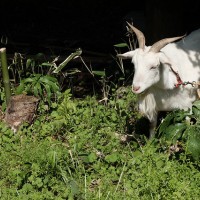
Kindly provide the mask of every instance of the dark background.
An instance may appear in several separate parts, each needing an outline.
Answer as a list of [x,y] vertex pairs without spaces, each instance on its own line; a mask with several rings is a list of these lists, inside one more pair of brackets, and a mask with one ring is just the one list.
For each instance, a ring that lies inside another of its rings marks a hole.
[[[52,50],[57,54],[66,54],[74,49],[80,47],[85,51],[103,53],[108,54],[113,52],[113,45],[122,42],[126,37],[125,21],[131,22],[145,33],[147,46],[156,41],[165,37],[171,37],[188,33],[200,27],[200,0],[181,0],[183,1],[169,0],[164,1],[158,0],[139,0],[141,1],[129,0],[118,1],[110,0],[72,0],[58,0],[54,1],[40,0],[17,0],[19,1],[0,0],[1,16],[0,35],[3,39],[3,43],[6,37],[8,38],[7,51],[11,53],[17,51],[28,54],[37,53],[42,51],[50,54]],[[5,46],[4,44],[0,46]]]

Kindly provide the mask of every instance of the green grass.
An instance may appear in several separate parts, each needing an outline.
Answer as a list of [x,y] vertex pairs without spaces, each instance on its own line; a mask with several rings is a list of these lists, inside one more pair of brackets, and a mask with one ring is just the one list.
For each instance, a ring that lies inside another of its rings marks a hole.
[[[13,200],[18,199],[22,200],[33,199],[33,200],[50,199],[79,199],[126,200],[172,199],[199,199],[200,193],[199,189],[200,184],[199,161],[192,162],[184,151],[178,155],[170,153],[168,147],[163,147],[158,139],[148,141],[142,136],[138,136],[127,142],[122,139],[125,135],[130,134],[130,123],[131,119],[135,122],[140,116],[135,109],[136,99],[127,89],[121,97],[114,95],[109,101],[107,105],[101,103],[94,97],[88,97],[82,100],[76,99],[72,100],[69,91],[66,91],[58,103],[54,105],[54,110],[49,114],[42,111],[42,105],[39,109],[39,114],[33,125],[29,126],[25,124],[15,135],[2,121],[0,124],[0,199],[5,200],[9,199]],[[135,131],[133,127],[131,131]]]

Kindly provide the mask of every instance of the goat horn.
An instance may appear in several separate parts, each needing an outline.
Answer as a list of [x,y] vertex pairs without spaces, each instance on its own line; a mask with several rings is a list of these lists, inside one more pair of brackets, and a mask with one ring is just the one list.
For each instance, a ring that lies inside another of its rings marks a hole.
[[139,49],[140,48],[144,50],[145,44],[145,38],[143,33],[139,30],[129,23],[127,21],[127,23],[134,33],[136,34],[139,45]]
[[166,38],[159,41],[153,44],[150,49],[149,52],[154,52],[156,53],[160,51],[160,49],[161,49],[166,46],[166,45],[182,38],[186,36],[187,35],[184,35],[182,36],[170,38]]

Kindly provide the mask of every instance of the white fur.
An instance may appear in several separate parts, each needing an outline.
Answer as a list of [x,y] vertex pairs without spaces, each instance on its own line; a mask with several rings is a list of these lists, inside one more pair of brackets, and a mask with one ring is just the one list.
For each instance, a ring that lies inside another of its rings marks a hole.
[[198,29],[182,40],[176,43],[172,43],[167,45],[163,48],[157,53],[149,52],[150,47],[145,47],[145,50],[139,49],[135,49],[134,51],[130,51],[121,55],[122,58],[130,58],[135,67],[135,73],[132,84],[133,92],[139,95],[139,110],[148,118],[151,123],[150,134],[151,138],[154,134],[154,130],[156,125],[157,119],[157,115],[159,111],[171,111],[177,109],[187,109],[192,107],[192,103],[197,99],[197,95],[196,88],[192,87],[191,85],[175,87],[177,83],[177,78],[175,74],[172,69],[178,73],[183,82],[187,82],[200,81],[200,29]]

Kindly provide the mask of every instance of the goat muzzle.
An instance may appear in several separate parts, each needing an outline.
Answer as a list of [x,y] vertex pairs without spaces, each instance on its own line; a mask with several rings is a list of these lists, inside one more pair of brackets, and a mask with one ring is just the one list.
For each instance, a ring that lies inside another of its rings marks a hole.
[[133,86],[132,89],[132,90],[135,94],[140,88],[140,86]]

